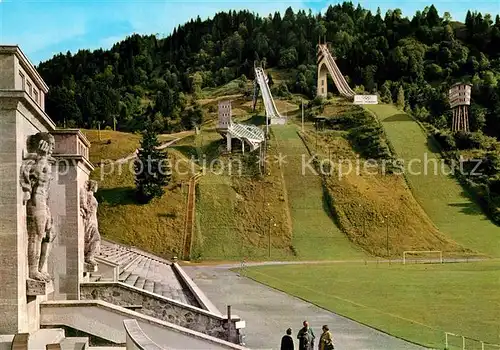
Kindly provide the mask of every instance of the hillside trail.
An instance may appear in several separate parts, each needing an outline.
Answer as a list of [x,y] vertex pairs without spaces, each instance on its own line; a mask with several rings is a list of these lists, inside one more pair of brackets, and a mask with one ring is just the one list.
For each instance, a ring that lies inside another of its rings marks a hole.
[[[119,164],[128,162],[136,157],[139,150],[140,149],[136,149],[136,150],[127,156],[116,160],[115,163]],[[172,140],[166,142],[157,147],[158,150],[164,149],[168,147],[182,139],[182,137],[180,138],[176,138]]]
[[[398,157],[404,161],[406,177],[408,184],[417,200],[440,231],[465,247],[495,257],[500,257],[500,228],[493,223],[483,212],[479,206],[464,189],[455,178],[449,175],[450,169],[443,161],[436,146],[415,120],[403,112],[390,105],[367,105],[366,108],[377,116],[385,130],[386,135]],[[438,164],[438,171],[433,170],[437,167],[433,164]]]
[[281,168],[285,184],[290,213],[292,220],[292,244],[298,256],[303,259],[358,259],[367,256],[360,248],[351,242],[335,223],[329,212],[324,196],[322,178],[308,170],[306,165],[311,158],[294,125],[272,126],[274,138],[271,142],[276,142],[281,160]]

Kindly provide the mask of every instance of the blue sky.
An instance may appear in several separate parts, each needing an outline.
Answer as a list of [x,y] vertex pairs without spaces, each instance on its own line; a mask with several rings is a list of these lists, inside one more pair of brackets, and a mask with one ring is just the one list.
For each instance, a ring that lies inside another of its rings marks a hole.
[[[18,44],[34,64],[50,58],[55,54],[68,51],[75,52],[81,48],[95,49],[100,47],[109,48],[114,43],[133,33],[168,35],[177,26],[198,15],[203,19],[213,16],[216,12],[232,9],[247,9],[265,15],[278,10],[283,11],[289,6],[295,9],[311,9],[315,12],[324,11],[329,5],[339,2],[320,0],[291,0],[287,1],[275,0],[221,0],[215,1],[199,0],[46,0],[0,0],[0,44]],[[468,9],[474,10],[495,15],[500,13],[500,0],[481,0],[473,2],[469,0],[416,0],[409,1],[385,0],[379,1],[367,0],[360,0],[361,6],[375,11],[379,6],[384,14],[387,9],[401,8],[405,16],[411,17],[417,10],[421,10],[426,6],[434,3],[441,15],[446,11],[450,12],[454,19],[464,21]]]

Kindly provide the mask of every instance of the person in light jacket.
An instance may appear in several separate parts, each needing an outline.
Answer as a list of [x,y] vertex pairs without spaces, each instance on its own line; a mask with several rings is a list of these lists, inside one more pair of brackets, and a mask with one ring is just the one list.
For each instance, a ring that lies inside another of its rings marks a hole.
[[321,334],[318,346],[319,350],[330,350],[334,349],[333,340],[333,338],[328,326],[329,325],[323,325],[322,329],[323,333]]

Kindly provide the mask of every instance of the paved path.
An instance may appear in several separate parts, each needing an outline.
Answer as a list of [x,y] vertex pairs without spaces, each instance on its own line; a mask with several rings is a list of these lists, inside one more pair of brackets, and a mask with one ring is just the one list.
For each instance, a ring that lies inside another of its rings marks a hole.
[[184,266],[183,268],[214,304],[225,314],[227,304],[232,305],[232,313],[237,315],[246,321],[245,338],[246,346],[252,349],[279,349],[280,339],[288,327],[292,327],[294,339],[304,319],[309,321],[318,338],[321,331],[321,325],[328,324],[335,338],[336,350],[419,350],[424,348],[406,342],[370,328],[296,298],[253,281],[228,270],[227,267],[207,266]]
[[[390,261],[384,258],[376,259],[372,258],[362,260],[358,259],[352,260],[303,260],[292,261],[294,260],[286,261],[245,261],[244,263],[246,267],[276,265],[287,265],[322,264],[331,264],[336,263],[340,264],[345,263],[386,264],[390,263],[395,264],[395,263],[402,264],[404,259],[391,259]],[[234,262],[221,262],[193,264],[183,261],[180,262],[183,268],[190,267],[197,267],[202,268],[209,267],[215,269],[232,269],[241,267],[241,262],[238,263]],[[499,258],[490,258],[478,257],[474,255],[469,257],[443,258],[442,263],[463,263],[487,261],[499,261]],[[421,258],[417,259],[413,258],[407,258],[408,264],[425,263],[439,263],[442,261],[438,258]]]

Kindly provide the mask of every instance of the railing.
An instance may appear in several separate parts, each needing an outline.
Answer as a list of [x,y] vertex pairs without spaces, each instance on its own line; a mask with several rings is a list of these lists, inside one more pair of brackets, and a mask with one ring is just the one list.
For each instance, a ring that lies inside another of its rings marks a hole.
[[256,79],[259,85],[261,90],[267,117],[269,120],[274,119],[284,119],[284,117],[280,115],[279,111],[277,109],[271,93],[269,88],[265,74],[263,68],[257,67],[255,70]]
[[[467,342],[472,342],[481,346],[481,350],[500,349],[500,344],[496,344],[490,343],[472,338],[460,335],[455,334],[450,332],[445,332],[445,350],[459,349],[464,350],[471,349],[477,349],[477,347],[467,347]],[[451,337],[456,337],[461,340],[461,344],[451,347],[450,340]]]

